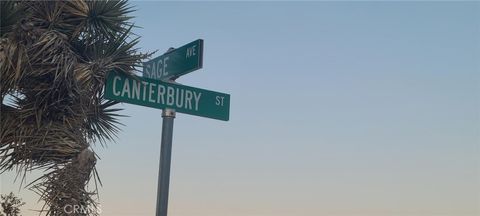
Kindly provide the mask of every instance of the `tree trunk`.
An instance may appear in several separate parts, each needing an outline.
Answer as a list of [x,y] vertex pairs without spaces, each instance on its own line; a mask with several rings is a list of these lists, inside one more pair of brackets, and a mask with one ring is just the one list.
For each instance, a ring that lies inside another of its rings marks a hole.
[[50,208],[47,213],[47,215],[54,216],[62,216],[67,215],[71,216],[98,215],[95,202],[91,198],[92,193],[89,193],[86,188],[96,162],[95,154],[90,149],[86,148],[75,158],[73,159],[71,163],[63,167],[50,176],[49,181],[45,185],[48,195],[46,199],[49,204]]

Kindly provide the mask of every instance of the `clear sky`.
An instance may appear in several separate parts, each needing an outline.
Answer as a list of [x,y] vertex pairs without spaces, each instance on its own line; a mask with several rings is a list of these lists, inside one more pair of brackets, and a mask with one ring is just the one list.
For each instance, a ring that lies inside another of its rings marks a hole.
[[[140,50],[165,52],[169,47],[177,47],[199,38],[204,39],[204,68],[177,79],[182,84],[231,94],[231,114],[228,123],[179,113],[175,121],[169,216],[476,216],[480,215],[480,2],[407,2],[168,2],[132,1],[136,8],[135,23],[143,28],[133,30],[141,37]],[[125,104],[123,113],[131,117],[120,120],[125,124],[117,142],[104,149],[99,145],[95,148],[101,159],[97,164],[103,183],[100,193],[103,216],[129,215],[136,216],[154,216],[161,130],[161,110]],[[1,192],[18,191],[18,184],[13,184],[14,174],[2,174]],[[27,208],[32,208],[35,197],[32,193],[21,190],[20,194],[28,203]],[[25,209],[25,216],[37,215]]]

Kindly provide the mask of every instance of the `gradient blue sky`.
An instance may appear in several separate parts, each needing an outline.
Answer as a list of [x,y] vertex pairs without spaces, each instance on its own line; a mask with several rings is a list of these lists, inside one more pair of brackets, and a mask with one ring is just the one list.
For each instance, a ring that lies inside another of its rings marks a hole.
[[[169,215],[176,216],[463,216],[480,216],[480,2],[301,2],[166,2],[132,1],[137,8],[135,22],[143,28],[134,30],[141,37],[140,50],[165,52],[171,46],[177,47],[199,38],[205,41],[204,68],[180,78],[179,83],[231,94],[231,115],[229,123],[178,113],[175,122]],[[125,124],[116,144],[110,144],[107,149],[96,146],[99,157],[98,168],[104,185],[100,190],[103,216],[131,215],[136,216],[154,215],[161,129],[161,110],[125,104],[123,113],[131,117],[120,120]],[[12,190],[18,192],[18,184],[13,184],[13,172],[2,175],[2,194]],[[21,191],[21,195],[29,203],[26,208],[32,208],[35,197],[31,192]],[[24,215],[37,215],[26,210]]]

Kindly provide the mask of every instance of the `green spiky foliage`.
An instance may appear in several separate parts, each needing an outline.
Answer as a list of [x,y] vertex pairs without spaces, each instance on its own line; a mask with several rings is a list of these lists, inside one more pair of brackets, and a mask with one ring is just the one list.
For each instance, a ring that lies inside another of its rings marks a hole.
[[[64,205],[79,205],[93,210],[96,204],[96,189],[86,189],[89,181],[97,178],[95,167],[97,159],[91,144],[97,142],[102,144],[114,138],[118,128],[119,109],[114,108],[115,102],[103,99],[103,91],[106,74],[113,70],[129,74],[135,70],[148,55],[140,53],[136,47],[139,38],[132,38],[131,8],[126,1],[93,1],[78,0],[74,1],[1,1],[0,62],[0,172],[15,170],[24,175],[31,170],[41,170],[46,174],[27,185],[39,194],[45,205],[41,212],[47,215],[67,215],[64,211]],[[96,211],[76,214],[78,215],[96,215]]]

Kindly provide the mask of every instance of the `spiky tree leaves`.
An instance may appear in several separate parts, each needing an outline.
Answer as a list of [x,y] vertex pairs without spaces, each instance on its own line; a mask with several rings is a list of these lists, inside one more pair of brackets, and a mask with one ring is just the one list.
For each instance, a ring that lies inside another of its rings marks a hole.
[[[24,203],[26,202],[22,202],[22,200],[14,195],[12,191],[7,195],[1,195],[0,200],[0,204],[2,209],[0,212],[0,216],[20,216],[20,207],[26,204]],[[2,212],[4,213],[6,214],[2,214]]]
[[20,19],[22,12],[22,8],[18,8],[20,7],[13,1],[1,1],[0,4],[1,5],[0,10],[0,29],[1,29],[0,33],[0,37],[4,37],[2,36],[7,33],[12,31],[12,28],[15,23]]
[[95,173],[96,158],[90,144],[98,141],[102,144],[114,138],[118,128],[118,109],[114,108],[115,102],[102,99],[106,74],[113,70],[131,74],[147,55],[141,53],[135,48],[139,38],[131,38],[132,23],[130,23],[132,8],[124,1],[0,1],[2,14],[0,34],[0,128],[0,172],[17,168],[22,171],[37,169],[44,169],[46,174],[30,184],[34,190],[38,192],[47,205],[47,215],[62,215],[62,209],[65,204],[87,206],[96,204],[91,195],[96,191],[89,192],[85,189],[88,182]]

